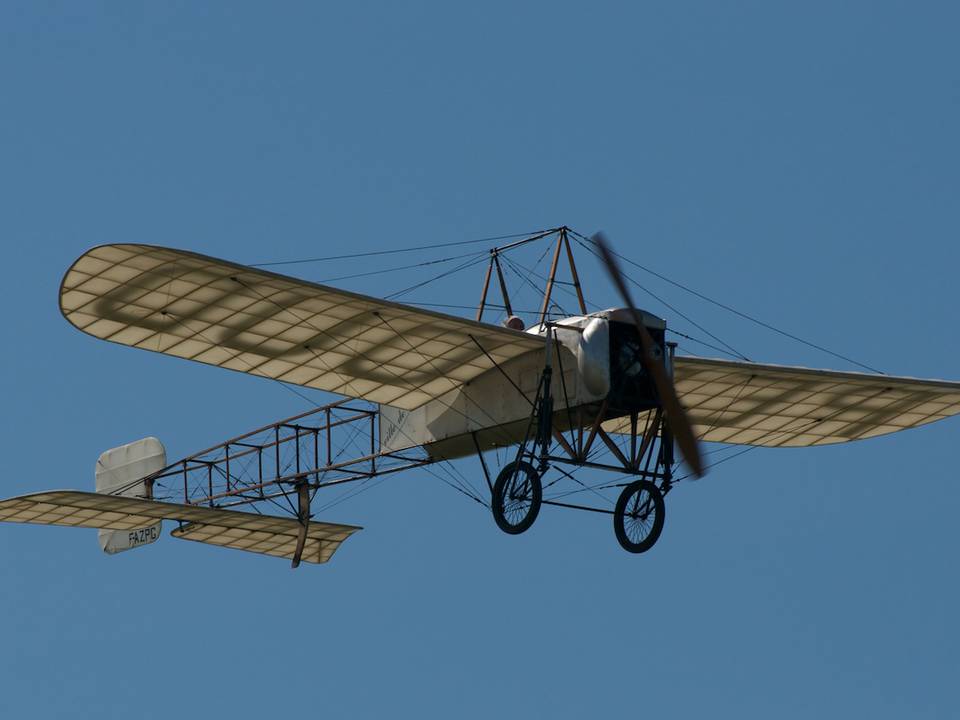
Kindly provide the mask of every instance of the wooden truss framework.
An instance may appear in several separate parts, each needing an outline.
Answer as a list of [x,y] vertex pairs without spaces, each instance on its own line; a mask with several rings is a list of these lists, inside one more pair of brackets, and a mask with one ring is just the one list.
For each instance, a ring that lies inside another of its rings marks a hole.
[[490,259],[484,281],[477,313],[476,320],[481,321],[486,307],[491,278],[495,269],[503,301],[503,308],[509,318],[513,313],[505,280],[499,257],[501,253],[556,233],[557,237],[544,296],[538,320],[541,325],[546,322],[554,284],[558,282],[556,278],[561,252],[565,250],[572,280],[570,284],[574,287],[577,297],[580,311],[584,314],[588,313],[568,236],[568,228],[564,226],[558,229],[535,235],[505,246],[492,248],[490,252]]
[[302,519],[309,517],[311,500],[319,490],[348,482],[367,479],[429,464],[435,462],[421,451],[381,452],[378,448],[379,414],[376,409],[359,406],[356,401],[344,399],[254,430],[173,463],[143,479],[148,498],[193,505],[226,508],[270,502]]

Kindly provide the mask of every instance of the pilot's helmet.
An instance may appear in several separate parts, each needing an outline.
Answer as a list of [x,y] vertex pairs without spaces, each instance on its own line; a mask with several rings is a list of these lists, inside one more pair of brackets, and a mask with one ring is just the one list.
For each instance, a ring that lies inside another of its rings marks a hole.
[[522,319],[515,315],[510,315],[503,323],[503,325],[508,328],[519,331],[525,331],[525,325]]

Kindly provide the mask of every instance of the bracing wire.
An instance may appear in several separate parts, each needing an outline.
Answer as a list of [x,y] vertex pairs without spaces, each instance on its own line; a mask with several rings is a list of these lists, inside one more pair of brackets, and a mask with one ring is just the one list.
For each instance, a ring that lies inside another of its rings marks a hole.
[[[466,261],[451,269],[389,295],[388,299],[402,296],[426,285],[477,264],[487,257],[487,251],[474,252],[407,265],[400,267],[383,269],[322,280],[324,282],[376,275],[395,271],[444,263],[466,258]],[[441,243],[384,251],[378,251],[287,261],[254,264],[253,266],[264,267],[278,265],[299,264],[341,259],[379,256],[423,250],[457,246],[508,239],[522,238],[539,234],[550,234],[545,230],[532,233],[521,233],[448,243]],[[483,506],[487,504],[478,496],[470,483],[456,467],[456,476],[445,463],[440,463],[440,467],[451,475],[452,481],[424,467],[427,472]],[[377,485],[382,478],[371,478],[366,481],[361,482],[359,487],[336,498],[322,507],[324,509],[334,506]],[[312,404],[317,405],[314,401],[286,384],[280,383],[286,388]]]
[[[624,262],[658,278],[690,294],[746,320],[795,341],[872,372],[883,375],[887,374],[882,371],[788,332],[712,298],[628,258],[614,251],[612,253]],[[570,229],[570,233],[581,240],[592,245],[592,240]]]
[[[727,350],[723,352],[737,358],[749,361],[748,357],[734,348],[662,298],[658,296],[646,287],[631,277],[625,275],[628,281],[698,329],[706,334],[714,340],[724,346]],[[596,257],[600,257],[595,248],[590,244],[585,243],[578,237],[574,237],[575,241],[582,247]]]
[[[387,295],[385,299],[395,299],[485,261],[489,252],[484,250],[399,266],[328,278],[319,282],[328,282],[383,274],[463,260],[455,266],[417,283]],[[641,270],[700,299],[790,339],[870,371],[883,374],[879,370],[792,334],[712,298],[628,258],[615,253],[624,263]],[[376,251],[254,264],[255,267],[302,264],[356,258],[365,258],[529,237],[539,233],[545,236],[554,231],[544,230],[531,233],[519,233],[446,243],[437,243],[390,250]],[[749,360],[747,356],[696,322],[636,280],[628,277],[631,283],[713,340],[716,344],[670,329],[673,334],[732,357]],[[506,269],[520,279],[522,285],[540,293],[545,291],[532,278],[547,280],[536,271],[549,251],[548,246],[531,269],[500,251]],[[457,468],[457,478],[444,463],[439,468],[450,474],[450,479],[426,469],[432,475],[459,492],[481,504],[486,505],[477,495],[473,487]],[[348,492],[324,505],[322,509],[334,506],[379,484],[383,478],[369,478]],[[575,241],[590,253],[595,254],[591,239],[577,232],[569,230]],[[473,310],[475,306],[434,303],[422,303],[410,302],[411,305]],[[750,447],[717,459],[713,466],[737,457],[754,448]],[[592,491],[615,486],[611,483],[590,487],[578,482],[581,488],[572,492]],[[573,295],[567,283],[554,279],[554,289]],[[313,401],[293,388],[281,383],[284,387],[315,405]],[[521,313],[539,313],[539,310],[514,310]],[[554,302],[550,305],[564,312],[563,307]],[[716,451],[721,454],[732,449],[728,447]]]
[[265,267],[323,262],[334,260],[351,259],[406,253],[427,250],[499,241],[500,240],[521,238],[549,232],[549,230],[539,230],[527,233],[519,233],[443,243],[430,244],[396,249],[326,256],[292,260],[255,263],[251,263],[250,267]]
[[393,300],[398,298],[424,286],[478,264],[485,261],[486,256],[481,256],[466,261],[458,266],[427,279],[405,288],[387,295],[384,299]]
[[357,278],[373,276],[434,265],[441,264],[469,257],[487,257],[487,251],[481,251],[463,254],[406,265],[387,268],[333,277],[323,278],[315,282],[324,283]]

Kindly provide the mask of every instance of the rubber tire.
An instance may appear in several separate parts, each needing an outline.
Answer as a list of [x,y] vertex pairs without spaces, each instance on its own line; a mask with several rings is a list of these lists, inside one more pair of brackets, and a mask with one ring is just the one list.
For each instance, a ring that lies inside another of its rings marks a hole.
[[[647,480],[638,480],[626,486],[621,493],[616,504],[614,515],[614,529],[617,540],[623,549],[629,552],[637,554],[645,552],[651,548],[658,540],[662,531],[665,519],[665,505],[662,493],[654,483]],[[627,535],[624,526],[627,504],[633,495],[642,488],[648,491],[653,499],[655,516],[651,530],[647,536],[638,543],[634,543]]]
[[512,462],[503,467],[495,482],[491,502],[491,507],[496,524],[503,532],[513,535],[521,534],[530,528],[538,516],[542,502],[542,486],[539,474],[532,465],[524,461],[520,461],[519,466],[521,471],[525,472],[530,479],[531,485],[530,509],[521,521],[516,526],[509,523],[503,512],[503,506],[505,488],[512,475],[517,462]]

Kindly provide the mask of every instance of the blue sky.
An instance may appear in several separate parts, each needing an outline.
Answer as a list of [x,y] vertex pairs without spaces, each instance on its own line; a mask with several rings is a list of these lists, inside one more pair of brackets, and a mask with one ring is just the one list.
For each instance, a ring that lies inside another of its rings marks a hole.
[[[960,380],[956,308],[960,173],[959,13],[951,3],[266,3],[5,3],[0,6],[0,230],[6,261],[3,372],[4,497],[55,487],[93,488],[93,462],[102,450],[149,434],[162,438],[172,459],[308,407],[275,383],[98,342],[70,328],[57,312],[58,281],[73,259],[94,243],[141,242],[180,247],[243,262],[262,262],[465,240],[565,224],[587,233],[603,227],[624,254],[738,309],[889,373]],[[147,549],[109,558],[98,551],[94,531],[0,525],[0,714],[7,717],[223,715],[238,718],[285,714],[576,717],[627,712],[646,715],[948,717],[957,711],[959,585],[956,576],[956,419],[922,429],[836,448],[753,452],[670,494],[665,534],[652,552],[636,558],[618,549],[607,519],[548,510],[523,537],[501,535],[487,513],[423,472],[395,478],[332,511],[327,519],[366,526],[328,566],[290,571],[286,562],[165,539]],[[851,369],[850,365],[733,317],[647,275],[648,288],[755,360]],[[482,277],[479,269],[419,293],[421,302],[476,303]],[[377,269],[396,263],[369,259],[292,268],[311,280]],[[425,276],[410,272],[344,281],[349,288],[381,296]],[[582,260],[587,296],[601,306],[616,303],[600,268]],[[641,303],[682,331],[685,323],[648,297]],[[686,343],[681,352],[716,354]]]

